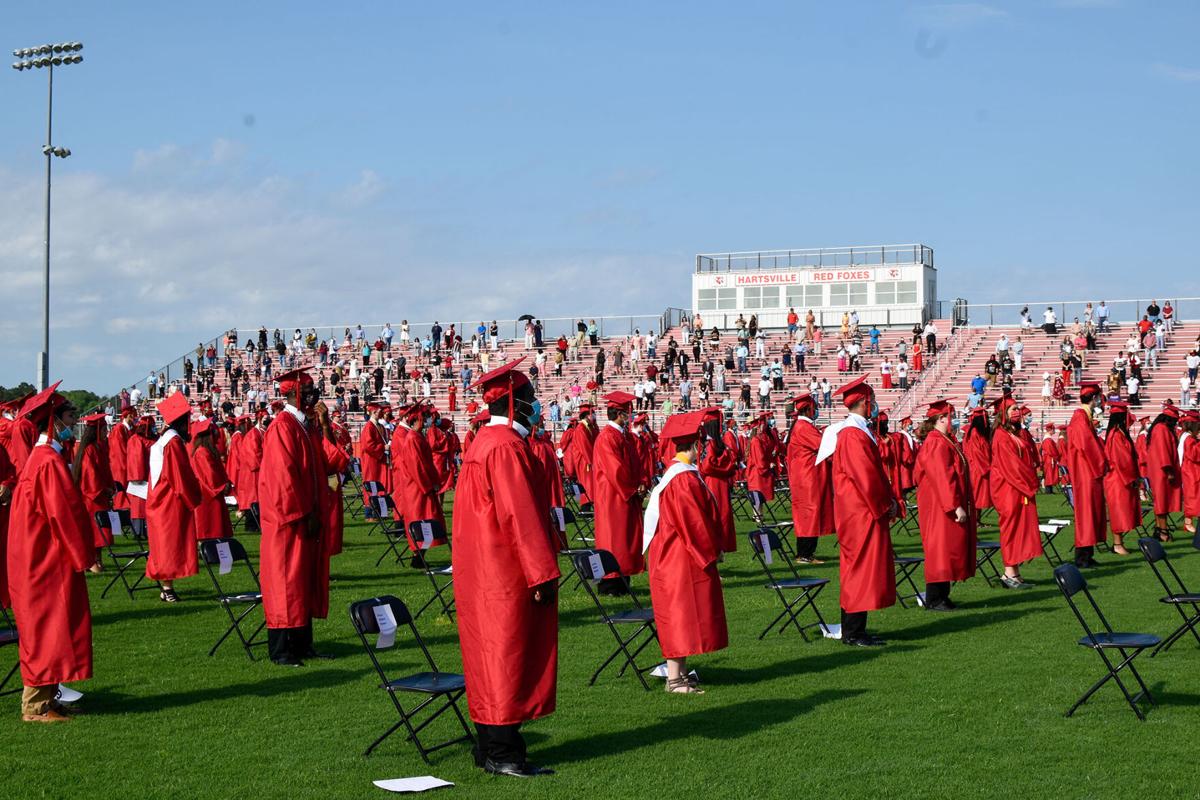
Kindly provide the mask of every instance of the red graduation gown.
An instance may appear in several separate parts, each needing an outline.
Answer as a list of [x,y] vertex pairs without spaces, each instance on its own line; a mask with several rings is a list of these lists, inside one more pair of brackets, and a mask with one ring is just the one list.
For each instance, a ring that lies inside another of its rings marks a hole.
[[393,496],[396,519],[404,521],[406,534],[414,551],[418,549],[412,539],[407,526],[414,521],[437,520],[444,525],[443,509],[439,494],[440,480],[434,464],[432,452],[426,437],[401,424],[396,426],[391,442],[391,456]]
[[973,503],[978,511],[993,507],[993,499],[991,486],[992,454],[992,446],[988,438],[969,428],[963,439],[962,449],[968,462],[972,486]]
[[230,437],[227,454],[224,463],[225,473],[231,484],[238,473],[239,467],[238,463],[241,440],[244,435],[242,431],[235,431]]
[[19,637],[19,653],[23,683],[28,686],[42,686],[88,679],[92,676],[91,617],[84,571],[95,562],[93,524],[87,517],[82,497],[71,479],[65,460],[50,444],[35,445],[22,470],[12,498],[7,560],[8,581]]
[[481,427],[464,459],[457,489],[453,521],[453,553],[454,591],[469,715],[474,722],[495,725],[515,724],[547,715],[555,710],[558,630],[557,601],[542,605],[533,603],[531,589],[559,578],[556,537],[552,538],[547,511],[548,501],[541,492],[546,480],[526,442],[515,429],[503,424]]
[[881,460],[894,498],[897,502],[900,517],[907,517],[906,505],[903,500],[903,492],[901,484],[901,441],[903,437],[897,434],[880,435],[878,443]]
[[1059,469],[1060,457],[1060,451],[1058,443],[1053,437],[1048,436],[1041,441],[1040,448],[1041,464],[1043,483],[1047,488],[1060,484],[1060,473]]
[[716,565],[721,551],[722,534],[716,504],[698,472],[689,470],[675,476],[659,493],[659,517],[656,532],[647,551],[650,591],[663,657],[674,659],[716,651],[728,647],[728,632],[721,584]]
[[193,511],[201,500],[201,490],[183,442],[178,436],[172,436],[162,445],[163,465],[157,481],[149,490],[146,505],[146,514],[149,555],[147,559],[146,576],[152,580],[173,580],[197,574],[198,566]]
[[991,495],[999,516],[1001,552],[1003,563],[1008,566],[1018,565],[1042,555],[1042,550],[1036,499],[1038,488],[1038,478],[1031,459],[1032,455],[1025,452],[1029,447],[1020,437],[1002,429],[996,429],[991,444]]
[[1151,426],[1147,448],[1147,473],[1153,496],[1154,513],[1162,515],[1181,511],[1182,493],[1181,475],[1178,462],[1177,439],[1173,431],[1163,423],[1156,423]]
[[798,417],[789,434],[787,448],[787,463],[794,531],[797,537],[825,536],[835,532],[832,475],[832,460],[828,459],[817,465],[816,458],[823,431],[805,417]]
[[582,488],[584,496],[579,502],[584,503],[594,500],[593,477],[593,452],[595,440],[598,435],[591,424],[580,424],[568,429],[570,436],[562,446],[564,453],[564,463],[568,468],[568,472]]
[[[924,570],[927,583],[967,580],[976,572],[977,515],[973,506],[969,469],[965,457],[952,439],[935,429],[928,434],[917,454],[914,475],[920,532],[925,555]],[[966,511],[966,522],[958,523],[955,519],[955,510],[960,507]]]
[[363,482],[372,481],[377,482],[385,487],[389,486],[384,439],[379,424],[373,421],[368,421],[362,427],[359,437],[359,456],[361,475]]
[[1093,546],[1106,539],[1107,523],[1105,511],[1104,479],[1108,466],[1104,445],[1096,434],[1092,419],[1085,409],[1077,408],[1068,423],[1065,447],[1065,458],[1074,496],[1075,530],[1075,547]]
[[719,456],[710,442],[705,447],[699,466],[699,471],[704,483],[712,495],[717,514],[718,541],[721,552],[735,552],[737,548],[737,532],[731,504],[731,491],[737,469],[736,454],[728,447],[723,447]]
[[452,490],[453,486],[453,445],[447,433],[436,426],[429,426],[425,432],[426,439],[429,444],[434,467],[437,477],[437,491],[439,495]]
[[897,599],[889,518],[893,497],[875,442],[860,428],[849,425],[839,432],[832,460],[832,478],[835,496],[834,511],[839,546],[840,604],[843,610],[851,613],[881,609],[893,605]]
[[562,508],[565,503],[564,489],[557,456],[554,444],[549,435],[543,433],[531,435],[527,440],[535,457],[540,464],[544,478],[549,508]]
[[637,493],[641,484],[636,452],[632,440],[624,431],[612,424],[606,424],[597,436],[591,455],[592,476],[591,495],[594,505],[595,544],[597,548],[610,551],[615,557],[624,575],[629,576],[644,572],[645,566],[642,551],[643,525],[641,496]]
[[1188,434],[1182,451],[1181,478],[1182,507],[1185,515],[1189,517],[1195,517],[1200,515],[1200,441],[1195,436]]
[[29,457],[38,437],[38,432],[34,424],[27,417],[19,417],[11,423],[9,445],[9,452],[10,458],[19,473],[20,473]]
[[[109,431],[107,455],[109,463],[109,469],[114,482],[124,486],[127,481],[127,444],[132,435],[132,431],[123,422],[119,422]],[[129,501],[124,490],[114,492],[111,506],[115,509],[129,509]]]
[[109,470],[108,461],[98,444],[93,444],[83,452],[80,464],[79,489],[94,532],[94,546],[101,547],[112,543],[112,534],[109,525],[100,526],[95,521],[95,512],[111,509],[110,500],[114,483]]
[[1104,496],[1107,504],[1109,524],[1114,534],[1123,534],[1138,527],[1142,515],[1139,494],[1141,484],[1135,447],[1127,434],[1110,429],[1105,436],[1104,447],[1109,469],[1103,479]]
[[914,472],[916,460],[918,453],[917,447],[907,433],[899,432],[894,435],[900,447],[900,488],[902,492],[912,489],[915,485]]
[[[10,494],[9,500],[0,506],[0,609],[8,609],[11,604],[8,587],[6,564],[7,558],[7,546],[8,532],[12,499]],[[0,486],[7,486],[11,492],[17,484],[17,471],[10,459],[6,448],[0,446]]]
[[319,430],[312,430],[310,434],[324,477],[319,486],[319,505],[322,524],[317,559],[317,571],[312,609],[312,617],[324,619],[328,616],[329,602],[330,564],[332,556],[342,552],[344,522],[341,495],[341,476],[349,466],[349,456],[334,443],[329,441]]
[[771,438],[766,434],[759,432],[752,436],[749,443],[746,465],[746,482],[748,491],[760,491],[767,502],[773,500],[775,475],[774,464],[774,444]]
[[[126,444],[126,477],[128,482],[147,482],[149,478],[149,450],[152,443],[148,438],[134,431],[129,437]],[[146,500],[132,495],[127,495],[131,518],[136,519],[146,519]]]
[[217,456],[204,447],[192,447],[190,455],[192,468],[200,489],[200,501],[193,510],[193,526],[195,539],[227,538],[232,536],[232,528],[225,500],[229,480],[224,467]]
[[1147,459],[1148,453],[1148,439],[1147,432],[1144,430],[1135,437],[1135,447],[1138,457],[1138,465],[1140,474],[1145,478],[1148,474],[1148,463]]
[[319,514],[320,461],[306,428],[294,417],[288,408],[274,418],[263,437],[261,470],[258,488],[262,531],[260,565],[264,612],[268,629],[301,628],[310,623],[317,592],[319,540],[309,535],[306,522],[310,515]]
[[253,504],[259,502],[259,486],[263,456],[264,434],[258,427],[251,427],[243,436],[240,442],[238,456],[238,471],[234,477],[235,491],[239,510],[244,511],[249,510]]

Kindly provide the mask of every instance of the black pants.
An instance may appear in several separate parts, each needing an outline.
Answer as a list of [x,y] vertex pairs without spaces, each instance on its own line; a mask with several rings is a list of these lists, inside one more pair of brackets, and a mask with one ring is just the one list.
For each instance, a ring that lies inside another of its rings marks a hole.
[[249,513],[244,515],[245,529],[249,532],[260,532],[259,515],[259,504],[256,502],[250,505]]
[[797,558],[811,558],[814,556],[818,540],[818,537],[797,537],[796,542]]
[[841,636],[843,641],[862,637],[866,632],[867,612],[847,612],[843,609],[841,612]]
[[501,725],[492,725],[476,723],[477,743],[474,752],[476,766],[482,767],[485,759],[490,760],[495,763],[508,763],[523,764],[526,760],[526,744],[519,731],[519,724]]
[[597,590],[600,594],[612,596],[625,596],[629,591],[630,582],[628,577],[620,577],[618,578],[605,578],[598,582],[597,586]]
[[268,653],[272,661],[284,659],[302,659],[312,652],[313,638],[311,621],[307,626],[292,628],[267,628]]
[[925,601],[926,606],[936,605],[949,600],[952,582],[946,581],[944,582],[930,582],[926,583]]
[[1094,557],[1094,546],[1087,546],[1085,547],[1075,547],[1075,562],[1077,566],[1083,566]]

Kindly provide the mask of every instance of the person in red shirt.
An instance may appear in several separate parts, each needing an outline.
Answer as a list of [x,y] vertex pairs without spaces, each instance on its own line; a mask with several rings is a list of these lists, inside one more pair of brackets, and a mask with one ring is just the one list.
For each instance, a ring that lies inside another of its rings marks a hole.
[[190,461],[200,489],[200,500],[193,510],[192,523],[196,540],[230,538],[233,534],[225,499],[230,483],[224,466],[219,458],[213,438],[214,426],[209,418],[192,423],[190,432],[191,438]]
[[716,568],[722,552],[719,510],[696,465],[704,421],[713,419],[705,410],[670,416],[661,431],[661,440],[673,442],[674,457],[651,495],[644,517],[643,550],[648,561],[651,598],[658,637],[667,667],[667,693],[702,693],[688,672],[687,659],[692,656],[716,651],[728,647],[728,633],[720,577]]
[[925,557],[924,568],[926,581],[925,608],[934,611],[953,611],[957,606],[950,600],[951,582],[967,580],[976,573],[977,522],[972,506],[972,489],[967,460],[951,434],[951,424],[955,411],[953,406],[943,399],[930,404],[920,435],[922,444],[918,452],[914,473],[920,531]]
[[1180,512],[1182,505],[1182,487],[1176,427],[1179,416],[1179,410],[1172,404],[1165,406],[1150,426],[1147,438],[1147,475],[1151,489],[1155,517],[1156,535],[1163,543],[1172,539],[1168,527],[1168,518],[1171,513]]
[[819,413],[816,399],[808,392],[793,399],[796,412],[787,442],[786,458],[794,532],[797,538],[797,561],[806,564],[823,564],[823,560],[816,557],[815,552],[819,537],[833,534],[835,529],[832,475],[832,462],[827,459],[819,464],[815,461],[822,437],[822,429],[814,423]]
[[551,772],[529,763],[520,724],[545,716],[555,711],[558,643],[557,582],[560,575],[557,562],[558,539],[551,533],[545,487],[548,479],[526,440],[531,426],[540,422],[541,411],[528,378],[516,368],[521,358],[484,375],[476,385],[491,414],[463,458],[453,517],[453,554],[454,591],[469,714],[477,730],[475,764],[488,773],[526,778]]
[[179,600],[172,586],[175,580],[198,573],[198,564],[193,511],[202,500],[200,485],[192,469],[185,445],[189,438],[190,405],[183,393],[176,393],[156,405],[166,429],[150,449],[146,518],[149,554],[146,566],[146,576],[161,585],[160,600],[171,603]]
[[95,557],[93,525],[88,519],[82,496],[72,481],[59,442],[77,421],[75,411],[66,398],[56,392],[58,382],[26,401],[23,411],[35,430],[43,430],[29,454],[11,495],[7,565],[7,576],[19,639],[19,662],[24,689],[22,697],[22,717],[25,722],[50,723],[70,721],[69,711],[56,701],[59,684],[92,678],[92,646],[90,609],[84,571],[99,573],[102,567]]
[[630,576],[643,572],[645,568],[641,545],[642,535],[642,501],[646,492],[635,444],[627,430],[635,397],[627,392],[614,392],[604,396],[609,422],[598,432],[592,451],[592,483],[589,487],[594,505],[595,544],[597,549],[609,550],[620,565],[623,579],[609,578],[601,582],[598,590],[608,593],[624,593],[624,584]]
[[1123,535],[1139,527],[1142,515],[1139,493],[1142,484],[1136,449],[1129,433],[1129,417],[1127,403],[1115,401],[1110,404],[1108,423],[1104,443],[1104,449],[1109,468],[1103,479],[1104,495],[1108,511],[1108,521],[1113,533],[1112,551],[1119,555],[1128,555],[1130,551],[1124,546]]
[[1039,447],[1042,475],[1042,482],[1047,494],[1054,494],[1054,487],[1060,483],[1060,452],[1059,441],[1057,437],[1057,429],[1053,422],[1047,422],[1044,428],[1045,432]]
[[279,375],[277,381],[286,403],[270,424],[263,439],[259,491],[262,529],[260,563],[263,605],[268,635],[268,653],[274,664],[292,667],[301,666],[305,658],[319,657],[313,646],[312,620],[319,572],[318,561],[323,523],[320,506],[320,486],[325,479],[320,459],[308,430],[310,414],[319,398],[311,377],[302,368]]
[[102,428],[105,424],[105,414],[98,413],[82,417],[82,434],[73,454],[71,472],[73,480],[79,488],[95,534],[96,558],[101,561],[103,547],[113,542],[110,526],[98,524],[95,520],[95,513],[111,509],[114,483],[110,471],[108,458],[101,445],[107,432]]
[[1104,445],[1097,434],[1094,420],[1103,400],[1100,386],[1094,382],[1081,382],[1079,394],[1081,406],[1075,410],[1066,428],[1065,459],[1074,495],[1075,539],[1075,565],[1081,568],[1096,566],[1094,550],[1096,544],[1105,540],[1107,529],[1103,482],[1108,466]]
[[[713,496],[717,513],[720,548],[722,552],[735,552],[737,533],[731,502],[731,493],[737,470],[737,457],[735,452],[727,446],[722,437],[722,411],[719,406],[703,410],[703,434],[699,460],[699,471],[704,482]],[[666,442],[671,440],[660,437],[661,441]],[[679,446],[677,441],[671,446]]]
[[1042,555],[1036,499],[1038,488],[1036,457],[1021,434],[1022,412],[1013,399],[1007,396],[998,401],[991,442],[990,492],[999,516],[1001,554],[1005,569],[1001,579],[1004,586],[1014,589],[1032,588],[1033,584],[1025,581],[1020,575],[1020,565]]
[[848,412],[845,420],[824,430],[816,464],[832,458],[835,525],[838,533],[840,556],[839,560],[841,621],[841,640],[844,645],[863,647],[882,646],[887,642],[867,632],[867,613],[896,604],[896,593],[890,523],[898,512],[868,417],[878,413],[873,390],[863,376],[836,390]]

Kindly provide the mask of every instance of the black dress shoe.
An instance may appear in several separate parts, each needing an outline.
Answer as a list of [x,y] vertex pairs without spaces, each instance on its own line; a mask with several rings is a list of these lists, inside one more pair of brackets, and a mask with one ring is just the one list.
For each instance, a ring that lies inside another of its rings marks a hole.
[[308,659],[332,660],[336,657],[327,653],[320,653],[311,648],[302,654],[301,658]]
[[842,643],[847,646],[860,647],[880,647],[886,645],[885,641],[871,635],[863,635],[847,639],[843,639]]
[[950,612],[955,610],[955,607],[948,602],[950,601],[940,601],[933,604],[929,604],[925,606],[926,610],[938,612]]
[[527,778],[554,774],[554,770],[538,767],[528,762],[516,763],[495,762],[490,759],[485,759],[483,766],[484,771],[490,774],[503,775],[514,777]]
[[293,657],[282,657],[284,658],[272,659],[272,663],[273,663],[279,666],[292,667],[303,667],[304,665],[302,661]]

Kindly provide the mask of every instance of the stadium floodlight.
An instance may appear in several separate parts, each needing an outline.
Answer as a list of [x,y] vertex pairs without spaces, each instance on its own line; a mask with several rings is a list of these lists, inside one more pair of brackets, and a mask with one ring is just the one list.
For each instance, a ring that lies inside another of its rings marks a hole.
[[37,364],[38,388],[45,389],[49,382],[49,340],[51,209],[51,179],[53,158],[68,158],[71,154],[70,149],[52,145],[53,82],[54,67],[81,63],[83,59],[78,53],[84,47],[81,42],[72,41],[14,49],[12,55],[21,60],[11,65],[18,72],[45,68],[48,72],[48,91],[46,137],[42,152],[46,159],[43,290],[43,341]]

